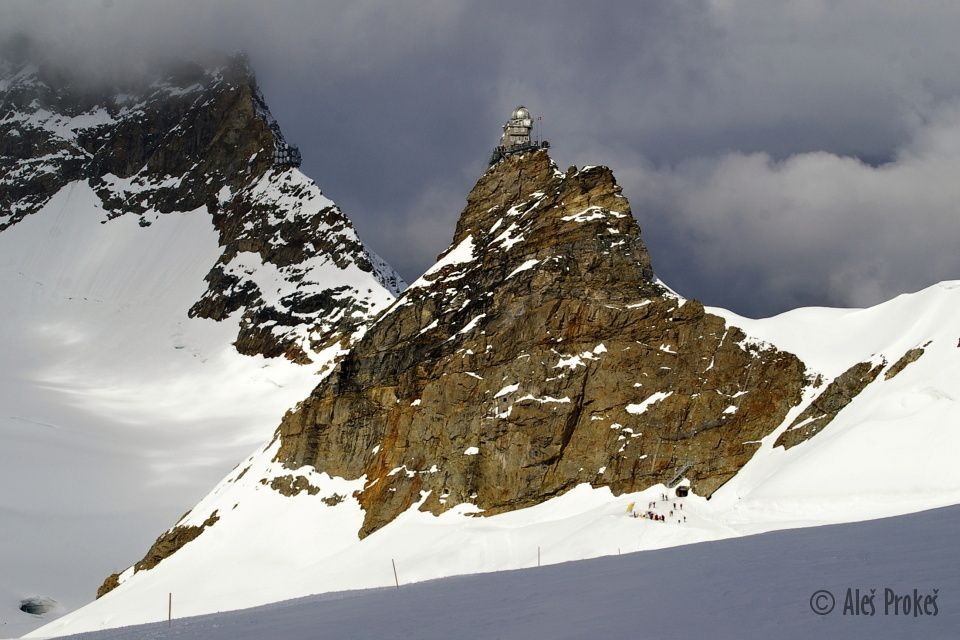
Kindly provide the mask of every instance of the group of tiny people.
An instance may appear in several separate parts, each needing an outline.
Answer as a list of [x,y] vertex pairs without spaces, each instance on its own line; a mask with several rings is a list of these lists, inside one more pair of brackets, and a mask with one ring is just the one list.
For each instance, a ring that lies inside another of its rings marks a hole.
[[[658,501],[652,501],[647,504],[647,511],[641,513],[631,509],[630,517],[648,519],[657,522],[664,522],[676,520],[678,524],[686,523],[686,516],[680,513],[683,509],[683,503],[681,499],[677,497],[674,502],[667,493],[662,493]],[[667,504],[663,508],[669,512],[666,514],[660,513],[658,505],[661,501]]]

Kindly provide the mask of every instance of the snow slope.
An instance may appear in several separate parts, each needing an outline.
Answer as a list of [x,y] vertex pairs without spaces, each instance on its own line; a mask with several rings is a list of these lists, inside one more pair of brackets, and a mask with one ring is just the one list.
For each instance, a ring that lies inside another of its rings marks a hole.
[[800,356],[814,370],[823,373],[827,382],[854,363],[885,358],[890,366],[910,349],[929,343],[920,359],[888,381],[882,373],[820,435],[786,452],[770,446],[778,433],[767,440],[753,460],[713,500],[731,507],[730,521],[744,525],[772,512],[782,526],[804,525],[812,513],[826,521],[840,522],[896,514],[960,502],[960,471],[955,462],[955,452],[960,451],[960,311],[960,281],[948,281],[912,294],[905,294],[869,309],[799,309],[764,320],[750,320],[712,308],[755,338],[769,341]]
[[[258,482],[288,472],[270,463],[276,443],[268,444],[233,471],[181,523],[198,525],[216,510],[219,522],[151,571],[125,574],[122,586],[84,608],[67,615],[33,634],[40,637],[160,620],[167,593],[174,592],[179,613],[186,616],[252,606],[314,593],[392,585],[394,559],[405,582],[531,566],[539,552],[544,564],[644,549],[653,549],[779,529],[864,520],[960,503],[960,469],[952,463],[953,452],[960,450],[960,353],[956,320],[960,315],[960,282],[946,282],[865,310],[803,309],[765,320],[748,320],[714,308],[755,340],[766,340],[797,354],[828,381],[858,361],[886,359],[888,368],[909,349],[925,345],[925,353],[893,379],[877,378],[817,436],[786,451],[771,445],[804,408],[804,403],[792,410],[781,427],[765,439],[752,461],[708,501],[698,495],[678,500],[661,485],[636,494],[613,496],[608,489],[583,486],[531,508],[484,518],[473,517],[471,505],[462,505],[438,517],[412,509],[362,541],[356,536],[363,516],[351,494],[365,479],[347,481],[308,469],[295,471],[320,488],[320,496],[285,497]],[[643,513],[651,501],[667,522],[631,517],[630,512]],[[811,388],[806,403],[817,394]]]
[[[817,637],[874,640],[893,638],[953,638],[960,628],[960,576],[947,559],[955,557],[955,541],[960,534],[960,507],[868,522],[764,534],[742,538],[515,571],[458,577],[391,588],[310,597],[237,612],[174,620],[169,628],[166,623],[85,634],[76,640],[242,640],[266,638],[288,640],[364,638],[471,639],[583,638],[688,640],[692,638],[806,640]],[[916,589],[924,596],[937,592],[935,615],[895,615],[885,607],[886,587],[901,595]],[[842,615],[846,589],[877,590],[875,615]],[[813,593],[824,588],[834,596],[835,609],[820,617],[809,606]]]
[[3,542],[0,546],[0,635],[20,635],[45,621],[17,610],[21,598],[45,594],[61,602],[61,614],[91,600],[103,578],[135,557],[230,467],[269,436],[283,412],[311,391],[324,362],[302,367],[286,360],[241,356],[231,344],[237,335],[237,316],[223,322],[187,318],[187,310],[206,291],[204,277],[223,251],[206,210],[150,216],[152,225],[141,228],[135,215],[107,220],[99,199],[84,181],[63,188],[40,210],[0,234],[0,297],[3,301],[3,329],[0,336],[0,508]]

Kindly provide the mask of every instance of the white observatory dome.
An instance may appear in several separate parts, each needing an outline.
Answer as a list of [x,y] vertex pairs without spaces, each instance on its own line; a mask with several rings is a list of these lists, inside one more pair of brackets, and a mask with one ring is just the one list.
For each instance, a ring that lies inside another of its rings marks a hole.
[[534,128],[534,122],[530,112],[522,103],[513,109],[510,117],[504,125],[499,144],[494,148],[490,162],[491,166],[511,154],[522,153],[534,150],[549,148],[549,143],[539,138],[533,141],[531,134]]
[[532,119],[529,110],[524,106],[520,104],[514,111],[512,115],[512,119]]

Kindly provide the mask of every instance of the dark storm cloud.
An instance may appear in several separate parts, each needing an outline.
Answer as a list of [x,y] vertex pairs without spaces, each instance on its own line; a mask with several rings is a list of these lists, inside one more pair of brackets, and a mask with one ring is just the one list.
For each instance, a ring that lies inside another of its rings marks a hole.
[[409,279],[417,276],[447,244],[466,192],[485,167],[485,159],[509,110],[520,101],[542,113],[557,163],[612,165],[634,205],[660,275],[683,293],[748,314],[772,313],[797,304],[868,304],[960,274],[960,258],[949,242],[960,235],[954,181],[960,125],[954,106],[960,94],[955,35],[960,24],[960,6],[950,2],[878,3],[866,0],[783,2],[740,0],[637,2],[361,2],[320,4],[312,2],[37,2],[3,5],[3,30],[26,29],[53,55],[100,74],[126,61],[205,48],[248,49],[271,107],[286,133],[304,149],[305,168],[354,220],[362,236]]

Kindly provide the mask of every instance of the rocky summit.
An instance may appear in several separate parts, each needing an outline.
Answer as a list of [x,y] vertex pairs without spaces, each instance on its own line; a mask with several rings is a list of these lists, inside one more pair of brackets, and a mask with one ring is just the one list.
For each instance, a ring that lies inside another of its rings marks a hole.
[[[697,496],[711,497],[767,444],[791,448],[815,436],[875,381],[888,380],[922,357],[928,342],[905,353],[891,368],[880,355],[828,377],[793,354],[744,332],[728,317],[707,312],[701,303],[679,296],[656,279],[638,224],[610,169],[601,167],[558,169],[544,148],[505,153],[486,171],[469,194],[449,248],[426,273],[360,331],[330,374],[283,419],[272,441],[241,463],[197,506],[158,538],[140,562],[107,578],[97,595],[136,593],[125,581],[145,571],[165,572],[165,558],[183,551],[202,573],[235,561],[234,552],[217,547],[225,541],[271,555],[292,544],[287,556],[304,582],[290,593],[381,584],[376,570],[359,582],[342,583],[336,568],[341,551],[347,565],[383,550],[383,538],[363,547],[369,535],[380,530],[395,542],[411,532],[398,516],[411,510],[456,516],[495,516],[594,488],[606,488],[616,496],[682,483]],[[305,535],[320,544],[307,555],[334,573],[304,574],[299,540]],[[291,578],[281,567],[274,578],[285,585]]]
[[684,300],[658,282],[628,202],[608,167],[558,170],[544,149],[507,157],[489,168],[470,192],[451,245],[436,264],[377,319],[335,372],[280,424],[278,460],[294,470],[306,464],[335,476],[367,479],[358,498],[366,514],[361,536],[378,529],[415,504],[436,514],[466,501],[490,515],[539,503],[582,483],[611,487],[617,494],[689,478],[694,491],[708,495],[733,476],[799,401],[808,380],[804,365],[796,356],[753,341],[693,300]]
[[288,357],[306,363],[315,352],[350,335],[372,314],[390,302],[404,284],[391,268],[362,245],[350,221],[293,162],[278,162],[278,150],[290,149],[260,92],[245,56],[216,56],[201,63],[168,63],[150,77],[119,80],[76,78],[64,70],[27,61],[17,47],[6,47],[0,60],[0,232],[42,209],[56,193],[86,182],[100,198],[105,224],[117,216],[138,216],[141,227],[148,227],[162,215],[206,210],[218,232],[223,253],[207,276],[208,290],[189,311],[194,316],[222,320],[237,312],[241,317],[236,346],[241,353]]

